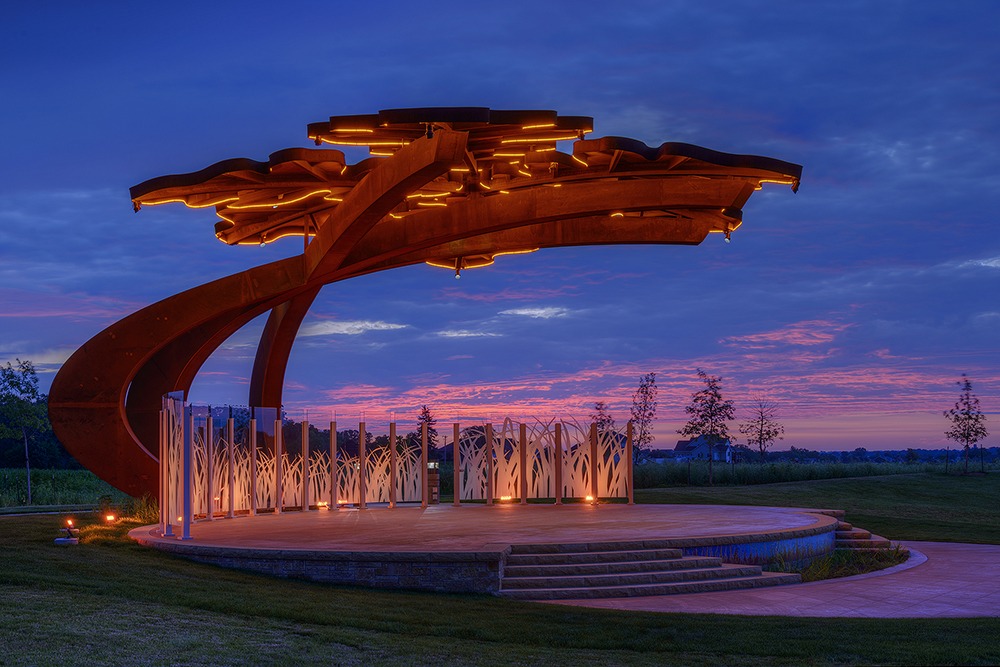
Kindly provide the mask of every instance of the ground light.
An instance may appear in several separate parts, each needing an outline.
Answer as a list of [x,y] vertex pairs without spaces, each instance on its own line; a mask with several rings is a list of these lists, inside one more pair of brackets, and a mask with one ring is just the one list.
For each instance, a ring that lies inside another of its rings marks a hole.
[[60,546],[68,546],[77,545],[79,541],[78,537],[79,533],[79,529],[75,527],[73,519],[69,518],[66,521],[66,525],[61,530],[65,532],[65,536],[55,538],[54,543]]

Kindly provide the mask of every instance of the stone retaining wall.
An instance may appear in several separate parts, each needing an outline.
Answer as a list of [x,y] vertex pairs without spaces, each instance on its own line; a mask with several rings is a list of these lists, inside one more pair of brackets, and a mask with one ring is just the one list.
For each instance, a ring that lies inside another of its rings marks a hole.
[[470,592],[494,594],[499,593],[502,565],[510,548],[499,552],[405,553],[300,551],[244,548],[225,548],[166,542],[134,536],[139,543],[198,562],[285,578],[297,578],[326,583],[382,588],[419,590],[438,592]]

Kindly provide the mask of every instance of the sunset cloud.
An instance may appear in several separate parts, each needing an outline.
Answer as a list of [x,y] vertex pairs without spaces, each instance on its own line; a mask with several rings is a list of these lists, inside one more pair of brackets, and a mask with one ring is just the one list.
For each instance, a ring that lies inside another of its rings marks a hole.
[[823,320],[813,320],[794,323],[773,331],[724,338],[719,342],[732,345],[747,344],[752,347],[772,347],[783,344],[787,345],[810,346],[831,343],[838,334],[853,325]]

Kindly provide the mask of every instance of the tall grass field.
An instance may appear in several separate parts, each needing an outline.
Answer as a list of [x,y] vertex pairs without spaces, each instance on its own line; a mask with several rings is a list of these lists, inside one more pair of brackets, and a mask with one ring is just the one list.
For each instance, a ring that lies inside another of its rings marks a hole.
[[[87,470],[51,470],[37,469],[31,472],[32,506],[87,505],[99,505],[103,496],[113,504],[122,504],[131,499]],[[26,471],[22,469],[0,469],[0,508],[21,507],[27,505],[27,494]]]

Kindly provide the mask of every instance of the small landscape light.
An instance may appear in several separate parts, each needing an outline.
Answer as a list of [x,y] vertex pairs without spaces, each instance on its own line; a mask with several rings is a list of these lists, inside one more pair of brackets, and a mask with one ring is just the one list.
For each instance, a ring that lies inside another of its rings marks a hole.
[[116,516],[113,514],[108,514],[104,517],[107,523],[112,523],[116,520]]
[[78,529],[74,527],[74,521],[71,519],[66,519],[66,525],[62,530],[67,534],[63,537],[59,537],[55,538],[54,542],[56,545],[65,546],[77,545],[79,541],[78,539],[79,531]]

